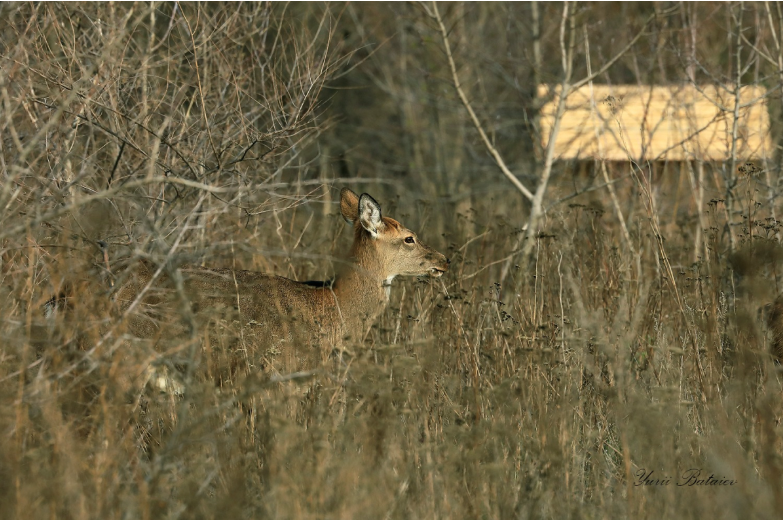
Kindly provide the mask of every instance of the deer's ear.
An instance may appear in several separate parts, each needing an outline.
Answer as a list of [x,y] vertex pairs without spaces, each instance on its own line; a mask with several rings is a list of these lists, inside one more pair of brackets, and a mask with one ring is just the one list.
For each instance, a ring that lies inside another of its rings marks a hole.
[[375,238],[382,229],[384,225],[382,218],[380,205],[369,195],[365,193],[359,198],[358,209],[359,220],[363,228],[366,230]]
[[359,213],[359,198],[353,191],[348,188],[342,188],[340,195],[341,195],[340,205],[341,213],[346,222],[351,224],[357,220]]

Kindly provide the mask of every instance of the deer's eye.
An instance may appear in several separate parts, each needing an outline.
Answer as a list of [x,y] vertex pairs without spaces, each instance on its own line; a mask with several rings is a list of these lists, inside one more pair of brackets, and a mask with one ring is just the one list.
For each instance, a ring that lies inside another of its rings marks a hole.
[[408,244],[413,244],[415,243],[415,239],[411,236],[409,236],[404,239],[404,242]]

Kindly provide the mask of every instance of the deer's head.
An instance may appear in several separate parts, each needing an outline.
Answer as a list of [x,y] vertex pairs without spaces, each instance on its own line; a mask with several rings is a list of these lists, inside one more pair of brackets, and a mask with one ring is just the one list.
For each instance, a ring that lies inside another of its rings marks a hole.
[[421,242],[415,233],[408,229],[392,218],[382,216],[380,205],[369,195],[365,193],[359,196],[346,187],[341,190],[341,212],[346,221],[354,225],[355,238],[352,250],[352,255],[360,266],[372,273],[376,271],[379,278],[390,279],[396,276],[416,276],[427,275],[438,277],[448,270],[449,260],[442,254]]

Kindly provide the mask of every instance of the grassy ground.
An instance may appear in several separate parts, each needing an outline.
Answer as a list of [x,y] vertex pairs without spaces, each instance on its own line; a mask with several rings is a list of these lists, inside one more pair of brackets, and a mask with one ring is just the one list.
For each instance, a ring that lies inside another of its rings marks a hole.
[[[460,170],[439,169],[410,178],[379,163],[378,173],[343,176],[344,158],[330,153],[329,114],[321,89],[346,69],[352,50],[339,46],[323,5],[245,6],[232,11],[183,5],[184,17],[169,4],[95,7],[44,4],[2,6],[2,183],[0,191],[0,518],[495,518],[582,517],[775,518],[783,508],[783,374],[771,355],[763,308],[778,294],[779,232],[762,177],[744,178],[727,203],[719,164],[709,164],[702,222],[684,170],[610,164],[628,231],[627,238],[604,189],[592,191],[551,207],[528,261],[517,256],[526,208],[498,175],[467,199],[441,182],[460,183]],[[327,278],[351,242],[335,201],[343,184],[373,194],[385,210],[451,259],[452,270],[440,280],[395,279],[390,305],[363,343],[350,345],[343,358],[280,382],[263,373],[243,373],[217,386],[210,354],[223,348],[202,328],[180,342],[158,345],[131,337],[110,293],[128,258],[144,258],[173,275],[184,262],[271,272],[303,280]],[[547,198],[556,201],[602,180],[560,165]],[[184,380],[185,395],[163,393],[147,383],[151,367]],[[44,319],[44,303],[62,290],[71,295],[68,309]]]

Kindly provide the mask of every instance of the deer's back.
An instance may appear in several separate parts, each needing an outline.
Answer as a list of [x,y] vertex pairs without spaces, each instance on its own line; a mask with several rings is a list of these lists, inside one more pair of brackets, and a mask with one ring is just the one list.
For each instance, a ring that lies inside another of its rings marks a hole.
[[[152,284],[128,316],[128,325],[131,333],[138,337],[162,340],[186,337],[193,333],[209,335],[211,345],[224,350],[241,352],[251,364],[270,364],[277,358],[310,358],[320,355],[325,345],[337,343],[343,333],[333,293],[328,287],[317,287],[278,276],[246,271],[185,267],[180,270],[182,278],[182,292],[177,291],[175,281],[164,275]],[[127,282],[118,290],[115,298],[121,311],[127,311],[151,279],[153,271],[150,266],[142,262],[137,266]],[[297,368],[287,362],[290,368]]]

